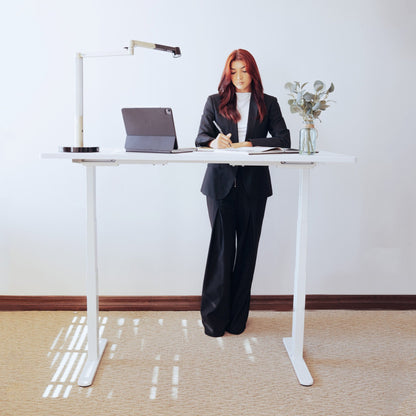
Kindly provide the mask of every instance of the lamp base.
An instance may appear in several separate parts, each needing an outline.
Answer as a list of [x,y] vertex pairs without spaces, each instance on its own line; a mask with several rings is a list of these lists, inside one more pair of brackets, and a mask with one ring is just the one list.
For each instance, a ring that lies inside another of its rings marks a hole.
[[77,153],[88,153],[99,152],[99,147],[97,146],[90,147],[86,146],[60,146],[59,149],[60,152]]

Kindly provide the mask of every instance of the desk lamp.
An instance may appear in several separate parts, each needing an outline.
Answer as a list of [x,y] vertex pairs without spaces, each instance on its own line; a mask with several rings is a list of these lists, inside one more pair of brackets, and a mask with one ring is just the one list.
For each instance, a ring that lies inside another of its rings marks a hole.
[[99,152],[99,147],[96,146],[92,147],[84,146],[83,139],[83,58],[96,57],[127,56],[134,55],[134,47],[140,47],[158,50],[173,53],[173,57],[177,58],[181,56],[181,52],[179,47],[174,47],[133,40],[131,40],[129,47],[124,47],[125,51],[86,53],[76,53],[75,62],[76,99],[75,100],[75,146],[64,146],[60,147],[60,151],[65,152],[78,153]]

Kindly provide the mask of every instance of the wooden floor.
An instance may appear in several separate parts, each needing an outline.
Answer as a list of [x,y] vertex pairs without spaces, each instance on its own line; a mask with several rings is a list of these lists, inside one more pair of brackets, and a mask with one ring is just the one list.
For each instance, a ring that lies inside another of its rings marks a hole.
[[[416,310],[416,295],[306,295],[306,309],[313,310],[336,310],[340,309],[353,310]],[[198,311],[200,306],[200,296],[100,296],[100,310],[107,311],[163,311],[167,310],[176,311]],[[86,310],[86,296],[0,296],[0,311],[37,310],[58,310],[79,311]],[[272,295],[266,296],[256,295],[251,298],[251,310],[292,311],[293,295]]]

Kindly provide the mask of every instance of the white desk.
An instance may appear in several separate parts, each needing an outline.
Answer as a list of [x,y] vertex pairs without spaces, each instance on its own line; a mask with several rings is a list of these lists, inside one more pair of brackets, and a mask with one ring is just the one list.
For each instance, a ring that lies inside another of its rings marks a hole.
[[292,336],[282,339],[299,381],[303,386],[309,386],[314,383],[303,357],[305,301],[308,209],[310,169],[318,164],[350,164],[355,163],[355,157],[321,151],[314,155],[282,154],[262,154],[250,155],[245,152],[238,151],[218,152],[198,152],[174,154],[136,153],[127,153],[123,150],[103,151],[99,153],[46,153],[41,156],[47,159],[65,159],[80,163],[86,167],[87,200],[87,320],[88,330],[88,358],[78,382],[79,386],[91,386],[108,340],[99,338],[98,327],[99,310],[98,293],[97,241],[96,206],[96,166],[117,166],[121,164],[149,164],[190,163],[225,163],[238,166],[261,165],[285,167],[290,166],[299,168],[299,190],[294,290]]

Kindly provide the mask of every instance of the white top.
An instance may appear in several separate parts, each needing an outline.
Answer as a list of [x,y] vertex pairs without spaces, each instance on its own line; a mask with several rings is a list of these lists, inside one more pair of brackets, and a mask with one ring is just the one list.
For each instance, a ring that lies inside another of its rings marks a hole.
[[243,142],[246,140],[246,136],[248,120],[249,111],[251,95],[251,91],[246,93],[237,93],[237,109],[241,116],[241,118],[238,124],[238,138],[239,142]]
[[[285,154],[260,154],[250,155],[248,151],[252,149],[247,147],[238,149],[210,149],[206,151],[196,151],[188,153],[166,154],[154,153],[127,152],[123,149],[104,149],[97,153],[69,153],[59,152],[43,153],[41,158],[50,159],[65,159],[80,163],[101,166],[125,164],[159,164],[164,165],[170,163],[219,163],[230,164],[234,166],[246,166],[250,165],[257,166],[271,165],[278,166],[284,166],[311,167],[315,163],[356,163],[356,157],[352,156],[321,151],[313,155]],[[246,149],[247,151],[237,151],[241,149]]]

